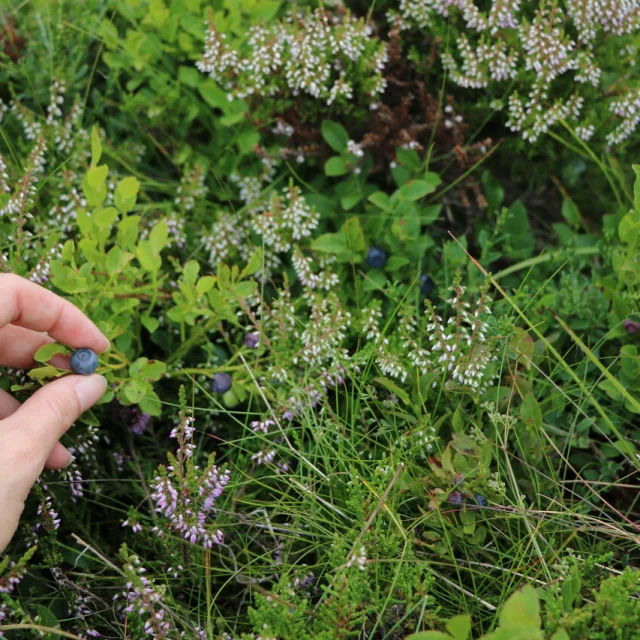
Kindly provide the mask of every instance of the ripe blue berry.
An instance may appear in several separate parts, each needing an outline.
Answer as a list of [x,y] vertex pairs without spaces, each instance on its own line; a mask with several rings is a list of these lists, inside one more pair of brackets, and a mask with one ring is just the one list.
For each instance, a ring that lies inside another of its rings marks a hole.
[[369,249],[367,260],[370,267],[375,268],[383,268],[387,261],[387,255],[383,248],[378,247],[374,246]]
[[80,348],[73,352],[70,359],[70,364],[72,369],[76,374],[85,375],[90,375],[98,368],[98,356],[94,351],[88,348]]
[[433,280],[426,274],[422,273],[419,277],[420,286],[420,290],[423,295],[427,296],[435,289],[435,284]]
[[256,332],[245,334],[244,338],[244,342],[245,346],[251,349],[255,348],[259,345],[260,339],[260,335]]
[[474,498],[476,502],[479,507],[485,507],[487,506],[487,502],[486,498],[482,495],[475,492],[474,497]]
[[221,372],[214,375],[212,386],[213,393],[225,393],[231,388],[232,384],[232,379],[231,375],[225,372]]

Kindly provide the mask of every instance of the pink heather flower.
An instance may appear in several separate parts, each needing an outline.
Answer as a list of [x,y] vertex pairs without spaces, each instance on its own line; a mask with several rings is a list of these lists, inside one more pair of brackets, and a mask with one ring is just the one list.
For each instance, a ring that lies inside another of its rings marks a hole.
[[151,415],[145,412],[140,412],[135,420],[130,426],[130,431],[136,435],[142,435],[148,428],[151,421]]
[[181,421],[172,431],[170,436],[178,441],[178,448],[174,456],[170,456],[172,464],[168,466],[153,480],[151,498],[155,505],[155,511],[168,520],[161,526],[152,527],[152,531],[161,537],[165,528],[194,544],[200,544],[205,548],[210,548],[214,544],[221,544],[224,536],[220,530],[211,531],[207,524],[209,515],[230,479],[230,471],[218,469],[212,460],[202,472],[193,462],[193,455],[196,448],[192,441],[195,430],[193,417],[181,414]]

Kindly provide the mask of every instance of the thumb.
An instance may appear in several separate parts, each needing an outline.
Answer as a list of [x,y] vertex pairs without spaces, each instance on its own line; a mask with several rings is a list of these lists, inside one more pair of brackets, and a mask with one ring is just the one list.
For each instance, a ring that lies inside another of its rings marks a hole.
[[32,458],[31,463],[36,465],[40,472],[55,444],[77,418],[100,399],[106,390],[107,381],[102,375],[81,376],[71,375],[49,383],[41,388],[14,413],[3,421],[3,431],[7,434],[11,431],[30,446]]
[[81,413],[97,402],[106,390],[107,381],[103,376],[95,375],[87,377],[70,375],[50,383],[40,389],[10,416],[0,422],[0,554],[4,549],[16,530],[28,494],[33,484],[42,471],[47,460],[58,440]]

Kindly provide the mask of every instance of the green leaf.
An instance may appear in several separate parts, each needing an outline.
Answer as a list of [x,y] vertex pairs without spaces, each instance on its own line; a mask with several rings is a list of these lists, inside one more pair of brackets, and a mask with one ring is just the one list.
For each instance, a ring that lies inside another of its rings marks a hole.
[[574,572],[571,576],[565,579],[562,583],[561,591],[564,611],[569,613],[573,608],[575,602],[580,593],[581,583],[579,575]]
[[575,229],[579,228],[581,221],[580,214],[578,208],[572,200],[566,199],[563,202],[561,211],[562,215],[570,226]]
[[157,272],[161,268],[162,262],[160,257],[153,249],[150,242],[147,240],[141,240],[138,245],[136,251],[136,256],[141,265],[144,270],[153,273]]
[[520,410],[521,417],[528,426],[533,426],[537,432],[542,428],[542,413],[536,398],[532,393],[528,393],[523,400]]
[[368,201],[369,201],[376,206],[388,212],[392,211],[392,207],[389,198],[387,194],[381,191],[377,191],[372,194],[368,197]]
[[240,274],[240,279],[250,276],[254,275],[258,270],[260,270],[263,264],[263,258],[262,249],[258,248],[252,255],[249,261]]
[[159,325],[159,321],[155,318],[144,314],[141,318],[141,322],[146,329],[152,334],[158,329]]
[[373,381],[383,386],[392,393],[396,395],[401,400],[406,404],[410,404],[410,398],[408,394],[402,389],[392,381],[387,378],[383,377],[375,377]]
[[531,585],[527,585],[520,590],[515,592],[506,602],[500,613],[500,629],[517,631],[524,630],[539,630],[541,626],[540,609],[538,596],[535,589]]
[[632,167],[635,173],[636,177],[634,184],[634,207],[636,211],[640,212],[640,165],[634,164]]
[[134,250],[135,248],[138,237],[140,216],[131,215],[123,218],[118,224],[118,243],[123,249]]
[[166,371],[166,364],[163,362],[155,360],[157,361],[148,361],[141,369],[140,374],[145,380],[152,382],[158,381],[162,377]]
[[93,207],[100,207],[107,195],[107,189],[106,180],[108,173],[108,165],[102,165],[89,168],[83,178],[83,190],[89,204]]
[[200,264],[195,260],[191,260],[185,264],[183,268],[183,277],[185,282],[190,285],[195,285],[200,271]]
[[640,237],[640,211],[633,211],[635,212],[630,212],[623,217],[619,225],[618,231],[620,239],[627,244],[631,244],[638,241]]
[[145,396],[149,388],[149,384],[145,380],[134,379],[128,381],[123,385],[122,389],[128,401],[134,404],[138,404]]
[[28,377],[34,380],[42,380],[50,378],[56,378],[68,372],[61,370],[53,366],[48,365],[46,366],[40,367],[33,369],[28,372]]
[[119,272],[135,257],[132,253],[123,251],[119,246],[115,245],[107,254],[106,259],[106,267],[107,271],[111,276]]
[[134,177],[128,177],[119,181],[118,185],[116,187],[114,197],[115,205],[122,214],[126,215],[131,211],[136,202],[140,186],[139,181]]
[[347,174],[349,172],[349,168],[347,164],[346,158],[339,156],[334,156],[328,160],[325,164],[324,169],[326,175],[335,177]]
[[149,238],[151,246],[156,253],[159,253],[168,243],[168,228],[166,223],[164,220],[160,220],[153,228],[150,233]]
[[458,615],[451,618],[445,625],[448,632],[457,640],[468,640],[471,632],[471,617],[467,615]]
[[179,82],[191,88],[197,87],[202,77],[201,75],[195,67],[181,65],[178,69],[178,78]]
[[241,299],[247,298],[253,296],[256,292],[257,282],[251,280],[239,282],[233,285],[232,289],[236,296]]
[[97,166],[102,154],[102,147],[98,131],[95,125],[94,127],[93,125],[91,133],[91,149],[92,153],[91,166],[96,168]]
[[228,105],[227,93],[223,90],[211,79],[207,79],[199,85],[198,89],[202,97],[209,106],[225,110]]
[[571,640],[569,636],[565,630],[563,629],[558,629],[551,638],[551,640]]
[[410,263],[409,259],[403,256],[392,256],[388,258],[385,268],[389,271],[393,272],[405,266]]
[[414,180],[407,182],[400,187],[399,192],[400,196],[406,199],[413,201],[418,200],[435,191],[439,182],[439,178],[436,174],[432,174],[438,179],[438,181]]
[[118,212],[116,208],[112,207],[105,207],[107,208],[97,209],[91,214],[91,219],[98,229],[103,229],[110,228],[118,218]]
[[344,235],[346,239],[346,244],[349,249],[354,252],[358,252],[363,250],[365,245],[365,240],[363,231],[358,218],[356,217],[351,217],[345,222],[341,228],[341,231]]
[[[50,609],[42,605],[37,605],[36,609],[37,613],[36,619],[38,624],[51,629],[60,629],[60,624],[57,618]],[[51,640],[54,638],[59,638],[58,633],[48,633],[40,636],[47,640]]]
[[47,363],[54,355],[61,354],[67,355],[71,352],[67,347],[58,343],[48,343],[39,348],[34,355],[34,360],[41,363]]
[[347,145],[349,138],[347,131],[339,124],[333,121],[327,120],[322,122],[321,128],[322,136],[329,146],[336,152],[341,153],[347,149]]
[[406,637],[405,640],[452,640],[451,636],[447,634],[443,633],[439,631],[426,631],[412,634]]
[[339,253],[345,251],[347,248],[345,235],[341,233],[331,233],[318,236],[311,244],[311,250],[326,253]]
[[58,262],[51,263],[51,272],[52,276],[51,281],[54,285],[66,293],[72,294],[85,292],[89,289],[87,281],[75,271],[69,267]]
[[484,191],[490,213],[498,210],[504,199],[504,190],[498,181],[486,170],[482,175],[481,179],[484,187]]
[[460,402],[457,407],[453,414],[451,423],[455,431],[460,433],[464,431],[465,424],[464,417],[464,413],[462,407],[462,402]]
[[156,417],[161,415],[161,409],[162,407],[160,399],[154,391],[150,389],[145,397],[140,401],[139,405],[141,410],[147,413],[152,416]]
[[199,296],[206,294],[208,291],[212,289],[216,281],[215,277],[211,276],[204,276],[199,278],[196,285],[196,290]]
[[398,147],[396,151],[396,158],[399,163],[412,171],[416,172],[420,169],[421,163],[418,153],[413,149],[405,149]]

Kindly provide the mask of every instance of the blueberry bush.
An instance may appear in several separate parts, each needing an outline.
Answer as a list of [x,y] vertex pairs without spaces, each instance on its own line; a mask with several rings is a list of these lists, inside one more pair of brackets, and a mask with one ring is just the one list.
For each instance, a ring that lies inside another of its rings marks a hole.
[[451,1],[113,0],[9,2],[0,5],[0,272],[18,274],[70,300],[95,322],[112,343],[100,356],[54,342],[37,351],[31,369],[2,371],[0,387],[21,399],[67,371],[56,356],[70,356],[74,372],[101,372],[109,382],[106,395],[63,436],[74,462],[60,472],[45,471],[33,488],[17,534],[0,559],[0,637],[232,640],[449,639],[631,640],[638,636],[638,497],[640,458],[640,192],[638,83],[634,73],[640,6],[637,1]]

